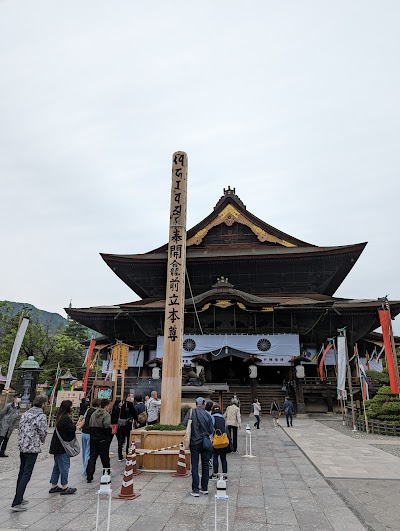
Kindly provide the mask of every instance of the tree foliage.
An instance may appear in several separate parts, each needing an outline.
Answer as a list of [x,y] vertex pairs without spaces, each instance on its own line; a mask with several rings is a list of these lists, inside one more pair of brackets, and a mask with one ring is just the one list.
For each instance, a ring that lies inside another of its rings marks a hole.
[[[30,320],[16,364],[16,369],[26,359],[30,356],[34,356],[42,370],[39,376],[39,381],[53,380],[59,362],[62,371],[70,369],[73,375],[81,379],[83,372],[84,348],[81,343],[88,339],[88,329],[80,324],[73,321],[68,321],[67,326],[55,330],[46,325],[39,322],[37,318],[33,316]],[[0,364],[4,375],[7,371],[10,356],[20,320],[20,314],[13,313],[10,307],[0,301]],[[27,317],[31,317],[28,312]]]

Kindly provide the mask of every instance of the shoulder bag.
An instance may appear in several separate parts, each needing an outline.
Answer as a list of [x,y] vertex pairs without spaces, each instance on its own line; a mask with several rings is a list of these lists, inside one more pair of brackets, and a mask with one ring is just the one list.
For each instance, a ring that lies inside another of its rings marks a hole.
[[56,427],[55,429],[56,433],[66,453],[69,457],[74,457],[80,454],[80,446],[76,437],[76,435],[72,441],[64,441],[61,437]]
[[222,434],[221,430],[217,429],[216,429],[214,433],[214,435],[212,439],[212,447],[216,449],[223,449],[229,446],[229,440],[227,435],[224,431]]
[[184,446],[185,449],[189,449],[190,445],[191,434],[192,420],[192,412],[193,410],[191,408],[186,430],[186,432],[183,438],[182,442]]

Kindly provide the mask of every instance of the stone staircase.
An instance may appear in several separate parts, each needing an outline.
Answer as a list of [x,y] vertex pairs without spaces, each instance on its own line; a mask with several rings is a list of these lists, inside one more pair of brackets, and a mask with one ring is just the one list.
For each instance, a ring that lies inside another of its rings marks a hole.
[[[230,401],[235,393],[240,401],[240,407],[242,416],[252,414],[252,410],[251,387],[242,385],[229,385],[230,393],[223,393],[223,410],[230,404]],[[262,414],[269,414],[271,404],[274,398],[276,399],[281,407],[285,399],[286,392],[282,391],[281,385],[270,385],[260,386],[257,387],[257,396],[262,408]],[[290,398],[294,405],[296,411],[296,400],[293,390],[289,394]]]

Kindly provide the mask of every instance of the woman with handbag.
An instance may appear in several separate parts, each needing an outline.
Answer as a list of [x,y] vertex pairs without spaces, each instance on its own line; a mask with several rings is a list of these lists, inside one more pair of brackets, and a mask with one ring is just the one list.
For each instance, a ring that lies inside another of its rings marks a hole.
[[231,450],[231,443],[229,437],[227,428],[224,417],[221,413],[220,409],[218,405],[214,405],[211,412],[211,416],[214,428],[213,447],[213,473],[210,477],[210,479],[218,479],[218,458],[220,458],[224,480],[227,480],[227,474],[228,468],[226,456]]
[[100,399],[94,399],[91,404],[82,417],[80,417],[76,425],[76,429],[81,431],[82,452],[83,474],[86,477],[86,469],[90,454],[90,433],[89,424],[91,416],[94,412],[100,405]]
[[[70,458],[63,443],[69,443],[74,441],[76,429],[71,418],[71,412],[72,402],[69,400],[64,400],[61,403],[56,420],[55,430],[51,441],[49,453],[54,455],[54,465],[50,480],[51,486],[49,493],[59,493],[62,495],[67,495],[76,493],[77,489],[68,486],[68,477],[70,466]],[[61,488],[58,484],[58,481],[61,476]]]
[[126,443],[126,455],[128,455],[130,443],[130,433],[132,429],[132,424],[136,425],[138,418],[137,412],[134,407],[133,401],[134,401],[133,395],[129,393],[121,405],[118,420],[118,429],[117,433],[118,443],[118,460],[121,461],[123,460],[123,454],[122,452],[124,444]]

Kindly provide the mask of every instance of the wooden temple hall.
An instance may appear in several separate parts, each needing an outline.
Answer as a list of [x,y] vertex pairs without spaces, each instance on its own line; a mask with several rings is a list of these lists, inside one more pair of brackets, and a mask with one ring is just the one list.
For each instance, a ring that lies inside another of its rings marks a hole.
[[[332,410],[336,403],[335,366],[333,353],[326,358],[326,380],[321,383],[317,370],[316,355],[329,338],[337,336],[337,330],[346,326],[349,353],[357,342],[361,350],[373,349],[374,335],[370,333],[379,327],[378,309],[382,307],[380,299],[360,300],[334,297],[335,293],[355,264],[367,243],[321,247],[302,241],[271,226],[249,212],[234,190],[228,187],[209,215],[187,232],[187,271],[183,352],[183,365],[192,367],[211,389],[225,389],[223,395],[228,400],[235,392],[250,411],[251,398],[257,395],[264,407],[268,408],[272,396],[282,399],[285,393],[281,388],[284,380],[292,382],[288,389],[301,410],[314,411]],[[69,317],[104,335],[104,344],[122,341],[131,346],[127,375],[129,386],[147,394],[153,388],[160,389],[158,376],[162,377],[162,366],[167,258],[167,244],[143,254],[100,254],[111,270],[141,299],[117,305],[86,308],[66,308]],[[297,380],[295,368],[299,363],[305,367],[305,378]],[[393,318],[400,312],[400,301],[389,303]],[[106,348],[103,354],[103,372],[108,368]],[[177,258],[180,243],[176,242]]]

